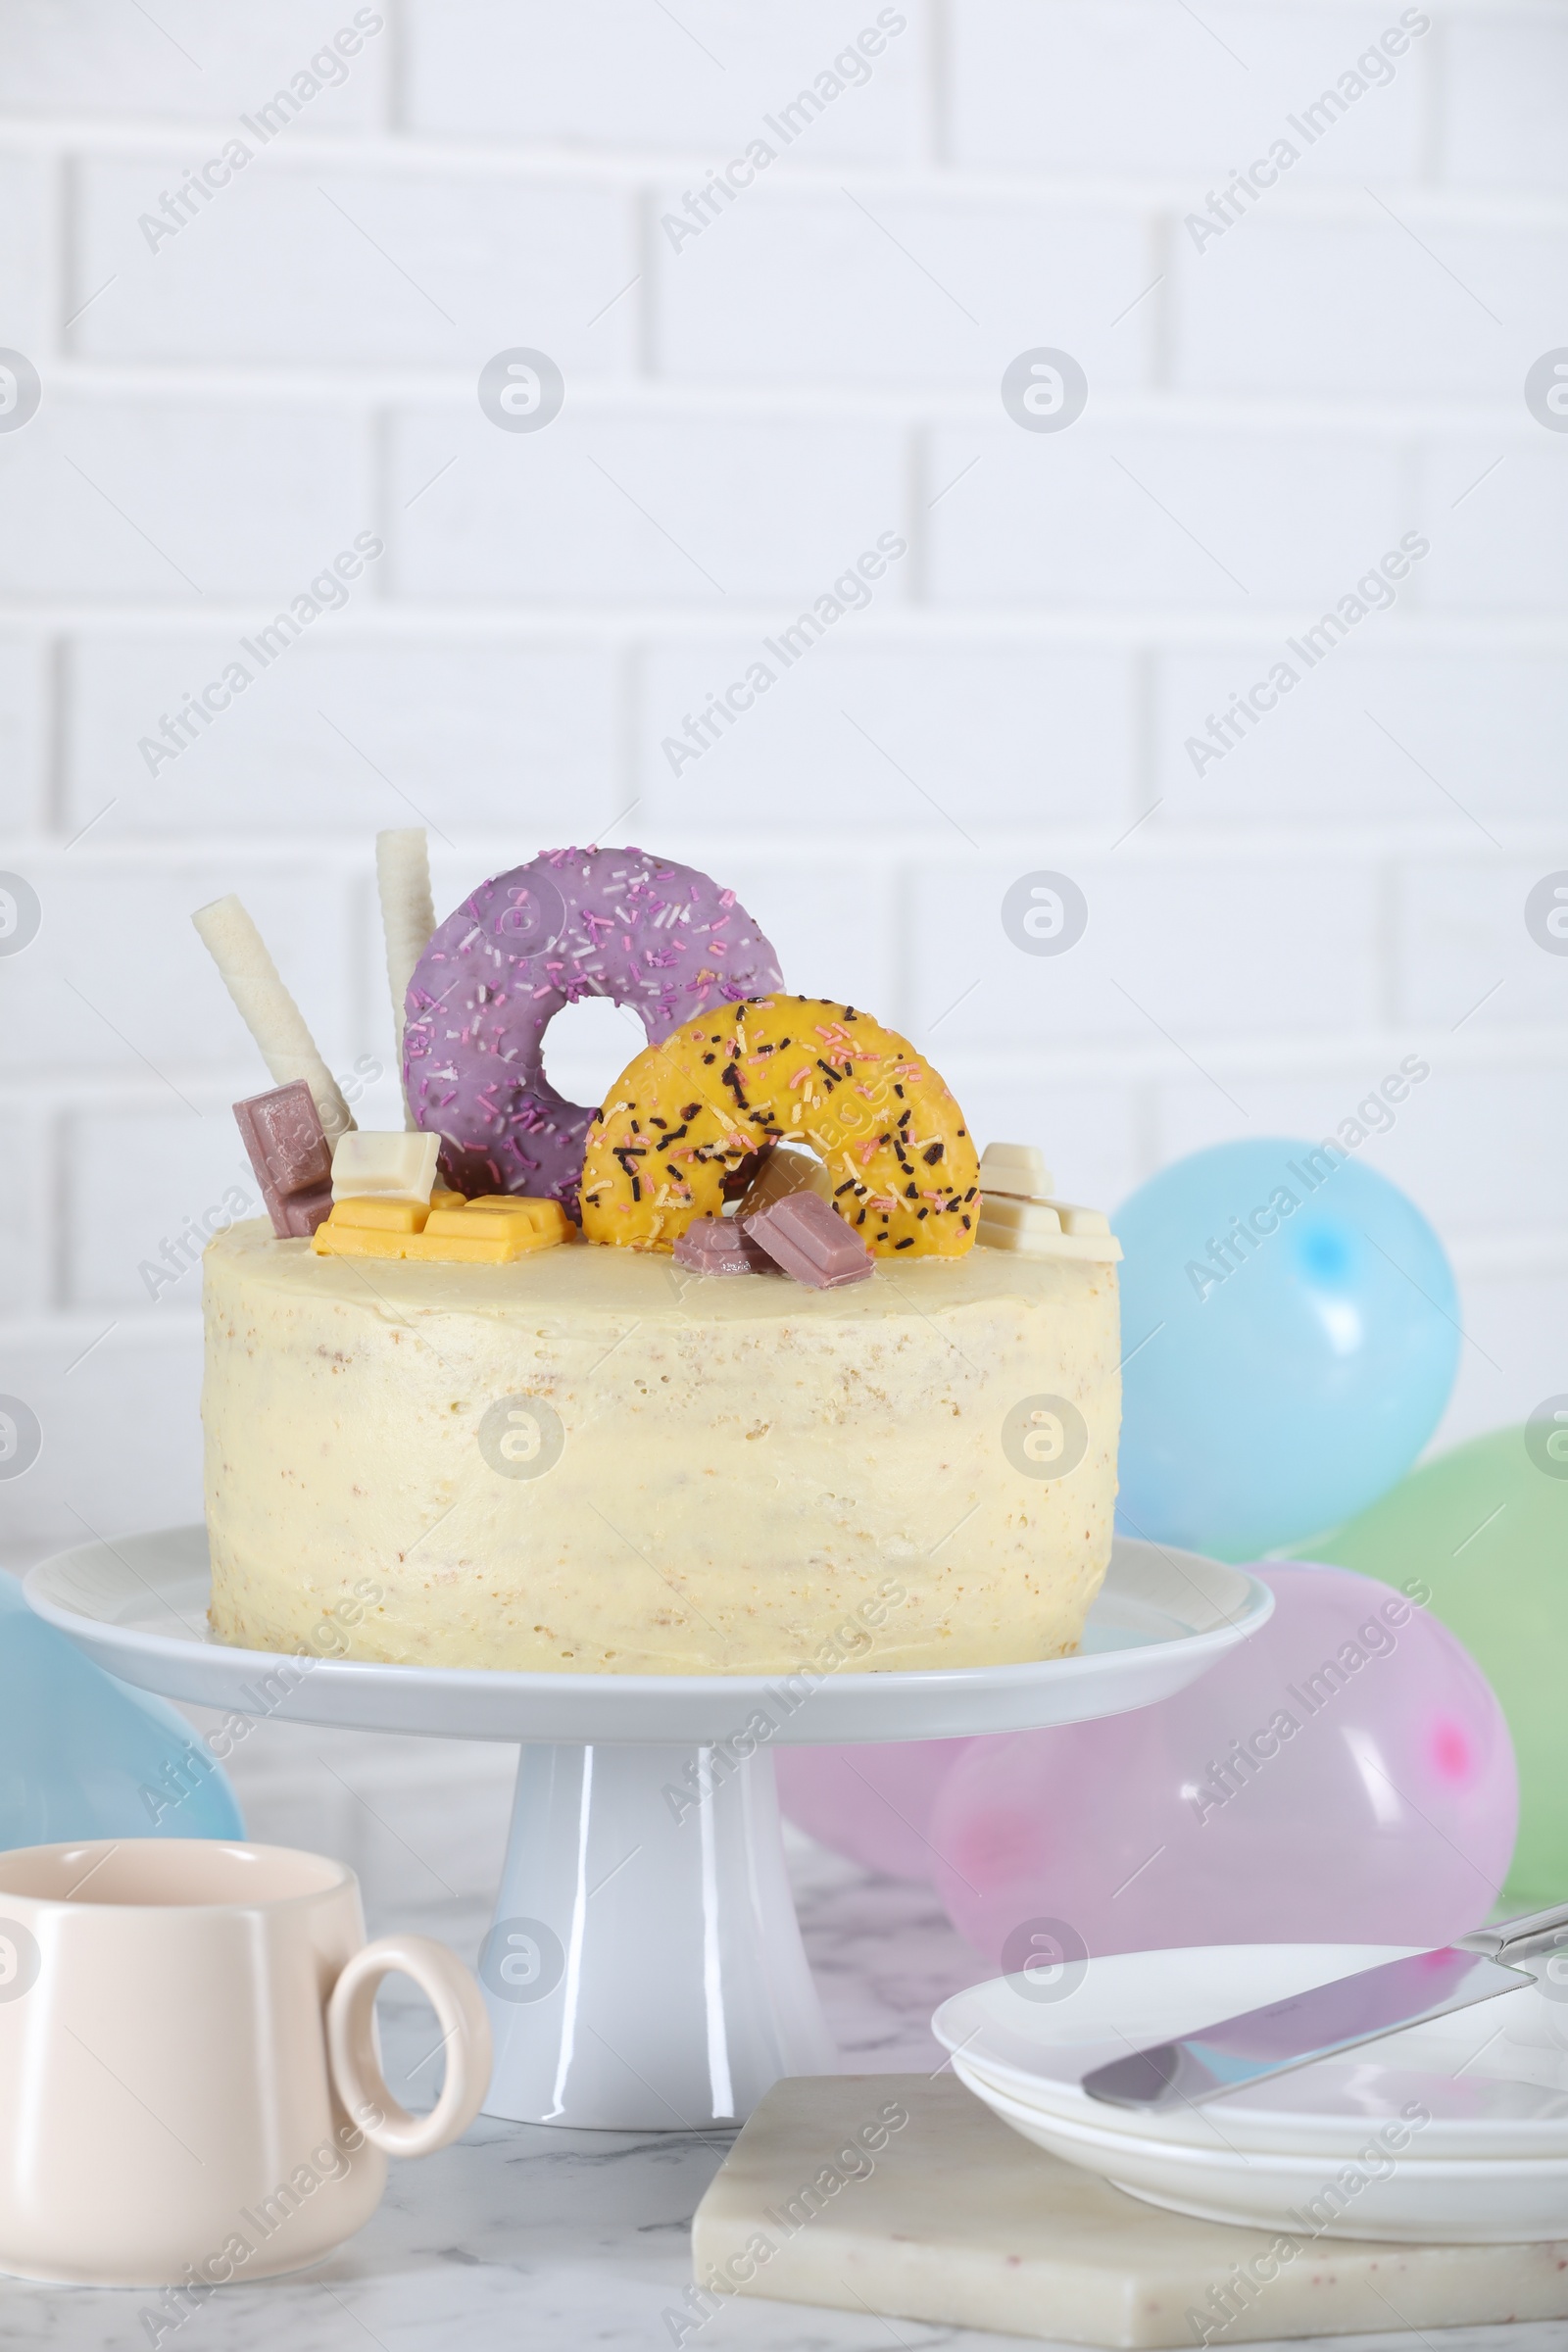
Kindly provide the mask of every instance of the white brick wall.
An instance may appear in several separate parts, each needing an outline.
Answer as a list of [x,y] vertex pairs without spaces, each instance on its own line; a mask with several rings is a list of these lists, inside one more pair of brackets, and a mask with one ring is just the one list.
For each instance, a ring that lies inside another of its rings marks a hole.
[[73,350],[83,359],[207,365],[450,367],[456,334],[494,346],[509,339],[517,315],[574,379],[630,371],[634,311],[617,311],[589,330],[585,297],[609,298],[636,270],[634,200],[627,191],[424,171],[363,170],[261,161],[155,252],[125,236],[143,211],[157,211],[161,191],[178,185],[184,158],[176,151],[82,165],[74,172],[80,299],[114,279],[74,331]]
[[[1198,12],[1123,0],[971,0],[954,12],[949,41],[951,83],[947,103],[954,162],[982,171],[1003,165],[1078,174],[1174,172],[1217,186],[1219,172],[1265,149],[1286,113],[1316,97],[1399,13],[1397,6],[1217,6]],[[1322,157],[1305,157],[1309,169],[1357,182],[1371,172],[1405,178],[1417,169],[1422,146],[1422,82],[1431,53],[1416,46],[1387,88],[1373,92],[1337,128]]]
[[[197,1277],[147,1294],[139,1264],[246,1174],[226,1105],[262,1077],[187,920],[204,898],[241,889],[338,1070],[390,1061],[369,842],[378,825],[429,821],[442,909],[483,874],[568,837],[647,840],[740,888],[801,988],[854,994],[930,1047],[981,1131],[1038,1135],[1068,1192],[1110,1203],[1170,1155],[1233,1133],[1323,1130],[1413,1048],[1434,1075],[1366,1154],[1423,1202],[1456,1257],[1470,1335],[1447,1437],[1516,1417],[1568,1382],[1568,968],[1525,934],[1524,893],[1568,858],[1568,444],[1525,409],[1525,369],[1568,334],[1568,29],[1555,0],[1443,0],[1396,62],[1242,219],[1199,249],[1183,223],[1376,42],[1401,6],[1333,0],[898,0],[880,52],[788,142],[763,128],[879,16],[871,2],[380,0],[378,28],[274,138],[240,130],[355,15],[347,0],[163,0],[154,18],[111,0],[12,0],[0,19],[0,340],[39,368],[43,407],[0,447],[0,864],[37,889],[45,928],[0,974],[0,1388],[31,1400],[47,1430],[43,1460],[0,1491],[0,1554],[198,1508]],[[1399,591],[1226,759],[1196,776],[1184,741],[1408,529],[1432,543]],[[149,776],[137,741],[363,529],[387,554],[177,761]],[[719,744],[672,775],[662,740],[885,529],[909,553]],[[1092,906],[1088,936],[1060,961],[1018,956],[997,921],[1006,884],[1042,865],[1074,873]],[[514,343],[546,349],[565,373],[565,411],[539,435],[498,433],[474,396],[483,362]],[[1089,411],[1062,435],[1021,432],[997,394],[1006,362],[1039,343],[1072,351],[1090,377]],[[556,1033],[552,1072],[586,1098],[636,1042],[624,1020],[596,1006]],[[661,220],[759,135],[782,151],[734,204],[676,247]],[[138,221],[239,132],[255,152],[175,235],[150,240]],[[393,1117],[386,1074],[363,1107]]]

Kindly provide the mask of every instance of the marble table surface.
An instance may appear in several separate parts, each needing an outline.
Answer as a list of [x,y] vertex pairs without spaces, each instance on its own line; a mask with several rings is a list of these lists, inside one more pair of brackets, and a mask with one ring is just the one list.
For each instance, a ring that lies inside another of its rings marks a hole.
[[[220,2291],[176,2328],[142,2318],[158,2298],[146,2290],[59,2289],[0,2279],[0,2343],[7,2352],[126,2352],[159,2341],[181,2352],[649,2352],[673,2340],[666,2319],[690,2280],[690,2218],[729,2145],[726,2133],[652,2135],[566,2132],[480,2119],[458,2145],[428,2160],[393,2165],[384,2203],[370,2224],[330,2260],[301,2278]],[[269,1721],[256,1726],[231,1767],[254,1838],[338,1854],[360,1873],[371,1936],[401,1925],[443,1937],[472,1963],[502,1860],[515,1750],[497,1746],[318,1731]],[[848,2069],[935,2072],[944,2061],[927,2022],[941,1998],[991,1972],[953,1932],[928,1891],[870,1878],[791,1833],[791,1865],[808,1952]],[[725,2307],[691,2341],[703,2352],[884,2352],[887,2346],[1000,2352],[1021,2338],[751,2300]],[[380,2000],[388,2076],[399,2094],[426,2105],[429,2089],[404,2087],[429,2049],[430,2014],[394,1980]],[[1423,2335],[1450,2352],[1565,2352],[1568,2325],[1547,2323]],[[1347,2352],[1411,2338],[1334,2337]]]

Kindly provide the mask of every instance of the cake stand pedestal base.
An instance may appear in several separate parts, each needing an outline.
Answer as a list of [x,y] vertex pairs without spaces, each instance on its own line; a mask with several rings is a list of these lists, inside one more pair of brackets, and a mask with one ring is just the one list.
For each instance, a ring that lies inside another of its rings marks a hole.
[[512,2120],[594,2128],[663,2131],[737,2126],[781,2076],[836,2072],[837,2059],[805,1956],[784,1863],[771,1756],[762,1751],[737,1762],[710,1745],[523,1746],[496,1914],[478,1960],[495,2039],[495,2065],[485,2112]]

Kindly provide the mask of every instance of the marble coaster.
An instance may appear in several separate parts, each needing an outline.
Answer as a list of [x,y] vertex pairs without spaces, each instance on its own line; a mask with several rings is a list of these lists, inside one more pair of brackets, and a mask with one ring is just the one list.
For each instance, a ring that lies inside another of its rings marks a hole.
[[752,2116],[694,2217],[691,2332],[734,2293],[1109,2347],[1165,2347],[1568,2317],[1568,2242],[1431,2247],[1323,2237],[1283,2265],[1269,2257],[1275,2234],[1191,2220],[1151,2207],[1024,2141],[948,2074],[792,2078],[776,2083]]

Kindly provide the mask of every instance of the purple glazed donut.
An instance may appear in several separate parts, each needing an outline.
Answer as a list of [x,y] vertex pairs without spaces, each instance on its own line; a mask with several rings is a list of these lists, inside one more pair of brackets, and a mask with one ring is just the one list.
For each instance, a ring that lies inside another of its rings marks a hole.
[[713,1004],[769,993],[783,985],[776,955],[735,897],[696,870],[633,850],[568,848],[547,853],[481,885],[433,934],[411,978],[405,1004],[404,1076],[412,1111],[420,1129],[441,1133],[446,1181],[469,1197],[504,1192],[557,1198],[576,1219],[587,1126],[598,1106],[567,1102],[543,1075],[543,1034],[562,1005],[602,995],[638,1012],[652,1045]]

